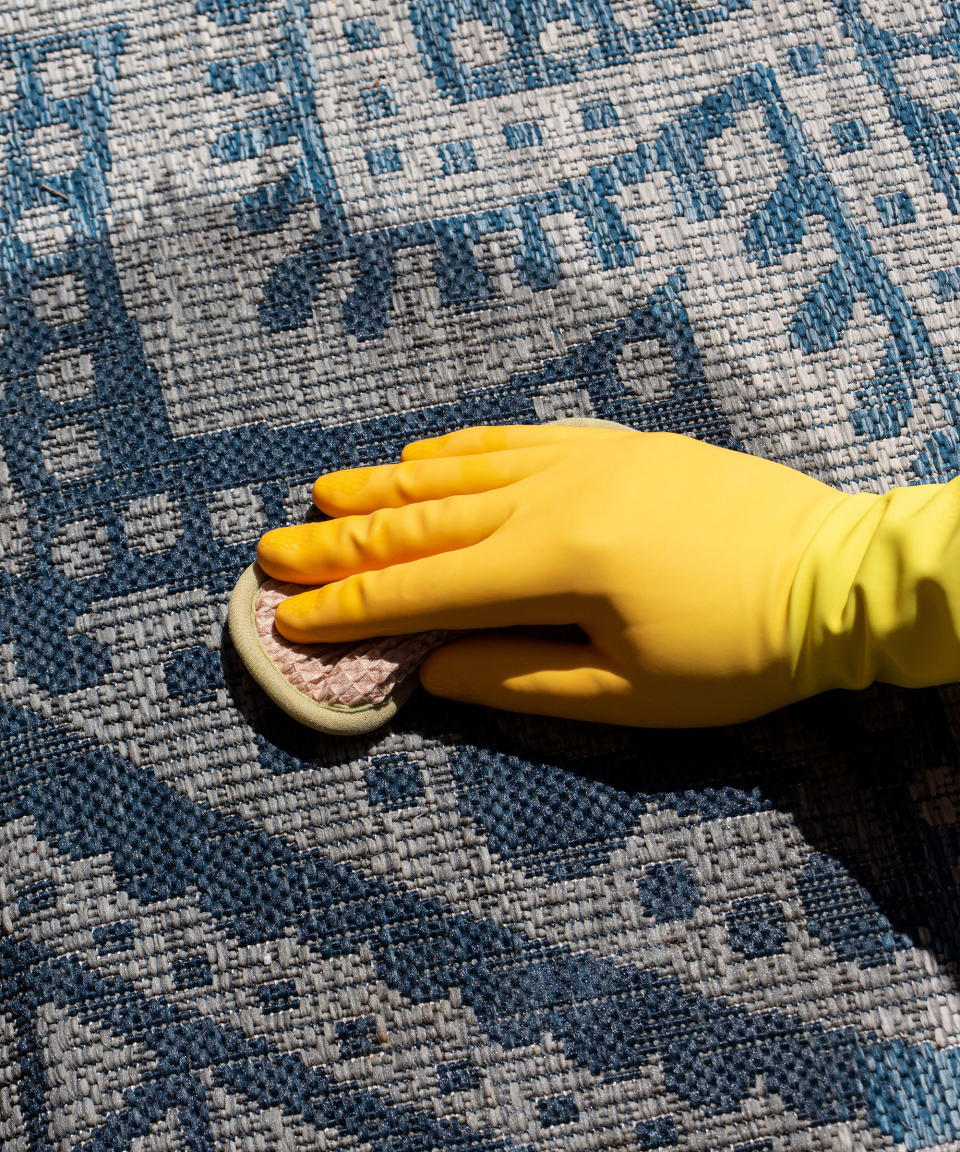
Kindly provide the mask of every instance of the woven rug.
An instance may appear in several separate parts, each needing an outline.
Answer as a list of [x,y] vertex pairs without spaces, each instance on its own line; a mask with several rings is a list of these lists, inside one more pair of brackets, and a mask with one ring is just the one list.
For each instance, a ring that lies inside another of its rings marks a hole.
[[960,690],[833,693],[746,726],[680,734],[561,722],[444,702],[419,691],[387,728],[352,742],[298,728],[255,689],[223,634],[229,592],[264,529],[305,519],[312,479],[330,469],[395,460],[407,440],[467,426],[589,415],[678,432],[779,460],[851,491],[948,478],[958,470],[960,400],[960,7],[945,0],[349,0],[6,0],[0,12],[0,1137],[3,1151],[664,1149],[673,1152],[922,1149],[960,1146]]

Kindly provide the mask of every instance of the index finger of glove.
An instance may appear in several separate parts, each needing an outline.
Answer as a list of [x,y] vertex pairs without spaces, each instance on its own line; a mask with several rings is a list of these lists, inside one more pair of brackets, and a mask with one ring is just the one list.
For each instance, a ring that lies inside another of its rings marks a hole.
[[492,492],[420,502],[399,508],[381,508],[367,515],[349,515],[326,521],[279,528],[266,533],[258,544],[258,563],[273,579],[304,584],[321,584],[342,579],[347,576],[466,547],[489,537],[508,517],[513,507],[513,497],[502,489]]

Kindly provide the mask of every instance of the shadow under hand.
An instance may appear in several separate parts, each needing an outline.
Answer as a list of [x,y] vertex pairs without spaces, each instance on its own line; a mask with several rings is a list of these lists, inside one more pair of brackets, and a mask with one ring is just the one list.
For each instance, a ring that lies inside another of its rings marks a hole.
[[[819,860],[818,884],[838,906],[837,918],[823,931],[851,957],[878,964],[907,941],[931,950],[944,967],[960,972],[960,688],[909,690],[878,684],[863,692],[830,692],[747,723],[720,728],[661,730],[624,728],[508,713],[432,699],[429,704],[414,697],[406,722],[424,732],[456,729],[469,744],[569,769],[581,777],[635,797],[728,789],[757,794],[757,804],[788,813]],[[849,929],[841,922],[843,914],[852,920]]]
[[[908,940],[933,952],[941,964],[960,974],[960,689],[905,690],[879,684],[863,692],[830,692],[748,723],[713,729],[636,729],[501,711],[431,696],[419,687],[392,721],[371,733],[348,737],[316,732],[293,721],[274,704],[249,676],[225,631],[222,649],[223,676],[234,702],[258,737],[265,762],[276,772],[341,763],[366,756],[390,732],[415,732],[422,738],[459,746],[463,757],[480,754],[521,758],[535,775],[549,766],[630,798],[736,790],[755,795],[755,805],[789,813],[808,844],[824,860],[822,882],[852,918],[889,920],[890,952]],[[853,940],[851,957],[877,963],[887,957],[855,951],[867,946]],[[874,924],[863,939],[883,939],[882,924]],[[830,928],[838,941],[846,930],[838,921]]]

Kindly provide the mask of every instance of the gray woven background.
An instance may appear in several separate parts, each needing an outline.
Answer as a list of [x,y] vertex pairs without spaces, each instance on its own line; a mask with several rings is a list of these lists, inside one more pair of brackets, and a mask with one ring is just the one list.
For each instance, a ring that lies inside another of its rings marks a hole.
[[359,741],[329,739],[291,724],[253,686],[223,634],[228,594],[264,529],[304,519],[314,476],[335,468],[394,460],[407,440],[477,423],[530,422],[578,413],[682,432],[782,461],[849,490],[944,479],[957,472],[960,315],[960,27],[955,6],[857,1],[409,0],[12,1],[0,16],[0,1144],[6,1149],[612,1149],[763,1152],[953,1147],[960,1141],[960,806],[957,691],[835,693],[735,729],[656,733],[522,717],[416,695],[389,727]]

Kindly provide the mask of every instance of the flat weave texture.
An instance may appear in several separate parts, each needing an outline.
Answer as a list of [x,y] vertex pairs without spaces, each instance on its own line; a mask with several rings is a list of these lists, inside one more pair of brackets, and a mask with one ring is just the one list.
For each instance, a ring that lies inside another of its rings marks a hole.
[[850,491],[948,479],[958,471],[960,422],[960,6],[913,0],[3,0],[0,21],[0,1141],[3,1152],[658,1150],[762,1152],[960,1147],[960,689],[832,693],[751,724],[703,732],[657,732],[564,722],[445,702],[418,690],[383,729],[335,738],[294,724],[251,682],[224,632],[229,593],[265,529],[304,520],[314,477],[332,469],[395,461],[406,441],[466,426],[592,416],[682,433],[784,462]]

